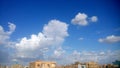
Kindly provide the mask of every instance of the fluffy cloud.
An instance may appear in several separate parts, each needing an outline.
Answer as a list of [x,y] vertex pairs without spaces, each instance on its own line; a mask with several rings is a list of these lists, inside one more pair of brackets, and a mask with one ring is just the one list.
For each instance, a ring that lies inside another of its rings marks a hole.
[[[0,58],[0,63],[5,63],[18,62],[27,63],[34,60],[38,60],[40,59],[42,60],[55,61],[59,64],[66,65],[64,64],[69,64],[73,63],[77,61],[82,62],[95,61],[103,64],[106,63],[110,63],[116,60],[120,60],[120,52],[119,50],[113,51],[103,51],[99,52],[93,51],[84,51],[78,52],[80,51],[75,50],[71,52],[67,51],[70,49],[66,49],[65,51],[65,47],[63,50],[62,46],[61,46],[67,36],[69,36],[68,31],[68,24],[65,23],[58,20],[52,20],[47,23],[49,24],[44,25],[42,32],[40,32],[37,34],[32,34],[30,37],[30,38],[25,37],[21,38],[21,40],[17,42],[16,42],[14,51],[10,53],[7,51],[6,50],[10,50],[10,48],[9,48],[4,51],[5,47],[1,47],[0,52],[1,57]],[[3,27],[1,25],[0,28],[0,42],[2,38],[3,39],[5,39],[4,41],[2,39],[2,41],[2,45],[3,43],[8,43],[9,41],[10,36],[14,31],[16,27],[14,24],[10,23],[9,24],[9,31],[4,31]],[[112,35],[105,38],[106,39],[101,39],[100,42],[109,42],[111,43],[118,42],[120,41],[120,37]],[[83,38],[80,38],[80,40],[83,40]]]
[[52,20],[47,24],[49,25],[45,25],[43,29],[43,33],[47,38],[51,38],[55,41],[54,42],[60,43],[64,41],[64,38],[68,36],[68,31],[67,33],[68,28],[68,24],[67,24],[64,22],[62,22],[58,20]]
[[[71,21],[73,24],[78,25],[85,26],[89,24],[89,20],[87,19],[89,19],[87,14],[83,13],[79,13],[75,16],[76,17],[71,20]],[[97,20],[97,16],[93,16],[90,18],[91,22],[96,22]]]
[[[68,31],[67,33],[68,28],[68,24],[67,24],[64,22],[62,22],[58,20],[52,20],[48,22],[48,24],[44,25],[42,32],[40,32],[37,34],[32,34],[30,37],[30,38],[25,37],[21,38],[18,42],[14,42],[15,47],[11,48],[12,47],[8,47],[6,48],[6,44],[7,45],[12,43],[14,43],[9,41],[10,37],[10,36],[14,31],[16,27],[14,24],[10,23],[7,24],[9,24],[8,28],[9,26],[9,31],[4,31],[3,27],[1,25],[0,28],[0,45],[5,45],[5,46],[1,46],[0,55],[2,56],[0,57],[1,61],[0,63],[2,64],[3,63],[7,63],[18,62],[27,63],[34,60],[43,59],[47,59],[51,56],[50,55],[46,53],[50,53],[47,51],[49,51],[54,55],[59,57],[60,56],[64,53],[63,49],[60,47],[64,41],[67,36],[69,36]],[[12,50],[11,52],[7,51],[8,50]],[[6,51],[3,50],[6,49],[7,49]]]
[[[52,20],[47,23],[49,24],[47,24],[43,27],[43,31],[38,33],[37,35],[33,34],[32,34],[30,38],[27,38],[25,37],[20,40],[20,42],[16,43],[16,46],[15,44],[18,53],[17,54],[18,58],[19,57],[27,58],[26,57],[32,58],[40,56],[43,56],[44,53],[43,52],[50,47],[55,47],[59,45],[61,45],[65,38],[66,37],[68,36],[68,31],[67,33],[68,28],[68,24],[67,24],[64,22],[62,22],[58,20]],[[57,54],[57,51],[56,52]]]
[[71,22],[74,24],[76,24],[84,26],[88,24],[87,19],[88,16],[86,14],[82,13],[78,13],[75,17],[74,20],[73,18]]
[[120,42],[120,36],[110,35],[112,36],[108,36],[105,38],[101,38],[98,40],[99,42],[108,43],[113,43]]
[[98,18],[97,20],[97,16],[92,16],[91,18],[91,22],[97,22]]

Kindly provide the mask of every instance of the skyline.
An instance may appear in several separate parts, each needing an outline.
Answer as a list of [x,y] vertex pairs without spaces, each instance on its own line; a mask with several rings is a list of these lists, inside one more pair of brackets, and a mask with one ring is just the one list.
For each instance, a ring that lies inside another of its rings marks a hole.
[[120,22],[119,17],[120,19],[119,1],[117,0],[108,0],[110,1],[104,0],[94,0],[90,1],[84,0],[75,0],[77,1],[71,0],[72,1],[66,0],[56,0],[58,1],[52,0],[53,1],[43,0],[40,1],[36,0],[19,0],[21,1],[14,0],[8,1],[10,0],[0,0],[0,53],[0,64],[12,64],[16,62],[25,64],[32,61],[37,60],[55,61],[60,64],[68,64],[73,63],[77,61],[84,62],[91,61],[95,61],[101,63],[111,63],[116,60],[120,60],[120,29]]

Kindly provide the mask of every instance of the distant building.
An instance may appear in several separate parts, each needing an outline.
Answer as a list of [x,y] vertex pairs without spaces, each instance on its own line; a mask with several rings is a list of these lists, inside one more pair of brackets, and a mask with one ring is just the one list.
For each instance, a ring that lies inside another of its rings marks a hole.
[[86,65],[81,65],[81,68],[86,68]]
[[24,66],[24,68],[29,68],[29,66]]
[[95,62],[86,62],[88,63],[84,63],[86,64],[86,68],[99,68],[99,65]]
[[58,68],[100,68],[100,67],[97,63],[93,62],[84,63],[76,62],[75,63],[75,64],[68,65],[59,67],[55,67]]
[[75,62],[74,64],[63,66],[59,67],[61,66],[55,68],[86,68],[86,65],[79,62]]
[[120,68],[118,65],[110,64],[104,64],[104,66],[103,64],[101,68]]
[[0,65],[0,68],[8,68],[8,66],[6,65]]
[[14,64],[13,66],[12,64],[10,68],[23,68],[25,67],[19,64]]
[[[86,68],[86,64],[78,62],[74,62],[76,63],[74,64],[76,68]],[[73,66],[73,68],[74,68],[74,67]]]
[[39,61],[32,62],[29,64],[29,68],[56,68],[56,63],[54,62],[49,62],[41,61],[37,60]]
[[120,61],[116,60],[117,61],[113,62],[114,67],[116,68],[120,68]]
[[106,68],[113,68],[113,65],[112,64],[108,64],[107,63]]

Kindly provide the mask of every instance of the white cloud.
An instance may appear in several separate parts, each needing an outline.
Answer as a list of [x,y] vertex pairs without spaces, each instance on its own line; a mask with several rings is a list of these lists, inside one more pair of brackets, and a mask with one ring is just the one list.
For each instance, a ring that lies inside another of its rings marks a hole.
[[81,37],[80,39],[79,37],[79,40],[83,40],[85,39]]
[[[119,50],[113,51],[106,51],[98,52],[94,51],[96,52],[92,51],[84,51],[80,52],[75,50],[70,54],[68,55],[66,54],[62,54],[62,59],[61,56],[58,58],[61,58],[57,60],[58,62],[59,63],[63,65],[67,64],[71,64],[77,61],[84,63],[85,62],[93,61],[97,62],[101,64],[106,64],[114,62],[116,60],[120,60],[120,54],[119,56],[120,52]],[[56,57],[55,55],[54,57]]]
[[[24,61],[28,63],[29,62],[35,60],[41,59],[43,58],[47,60],[55,61],[60,64],[64,65],[65,64],[69,64],[73,63],[77,61],[84,62],[92,61],[96,61],[103,64],[106,63],[110,63],[116,60],[120,60],[120,50],[112,51],[104,51],[100,52],[92,51],[84,51],[80,52],[76,50],[72,51],[68,51],[69,49],[64,50],[61,45],[64,41],[67,36],[69,36],[68,31],[68,24],[65,23],[58,20],[51,20],[43,27],[43,31],[38,33],[39,34],[32,34],[30,38],[24,37],[18,42],[17,42],[15,46],[16,46],[16,50],[13,51],[17,53],[15,54],[13,54],[5,51],[0,50],[1,57],[0,58],[2,60],[1,63],[4,62],[8,62],[9,64],[10,60],[12,62],[21,61],[19,62],[24,62]],[[15,29],[15,25],[13,24],[9,24],[9,31],[4,31],[3,27],[1,25],[0,28],[0,41],[1,43],[1,39],[5,39],[4,41],[9,40],[10,36]],[[120,40],[120,36],[116,36],[113,35],[109,36],[104,39],[102,39],[102,43],[104,40],[106,43],[106,40],[113,43],[114,42],[119,42]],[[52,47],[54,48],[49,48]],[[9,63],[8,61],[9,59]],[[113,41],[110,41],[111,40]],[[58,46],[59,45],[61,46]]]
[[12,46],[10,46],[14,44],[14,42],[10,41],[10,35],[15,31],[16,25],[15,25],[12,23],[7,23],[9,24],[8,27],[9,27],[8,31],[3,30],[5,29],[0,25],[0,62],[1,64],[5,64],[8,63],[9,65],[12,57],[11,58],[11,54],[8,53],[10,53],[9,49],[10,50]]
[[10,28],[8,32],[10,34],[15,31],[16,27],[16,25],[12,23],[9,22],[8,25],[9,23],[9,28]]
[[108,36],[105,38],[101,38],[98,40],[99,42],[108,43],[113,43],[120,42],[120,36],[110,35],[112,36]]
[[5,44],[11,43],[7,40],[9,40],[10,36],[14,31],[16,27],[17,26],[12,23],[7,23],[9,24],[8,28],[9,26],[9,31],[5,31],[1,25],[0,28],[0,45]]
[[[79,13],[75,16],[76,17],[72,19],[71,22],[76,25],[79,25],[84,26],[88,25],[90,21],[87,19],[89,19],[87,14],[83,13]],[[91,22],[97,22],[98,18],[97,20],[97,16],[93,16],[90,18]]]
[[82,13],[78,13],[75,17],[76,18],[73,18],[71,22],[74,24],[79,25],[80,25],[84,26],[88,24],[87,19],[88,16],[86,14]]
[[97,22],[98,19],[97,16],[92,16],[91,18],[91,22]]
[[68,29],[68,24],[67,24],[64,22],[62,22],[58,20],[52,20],[47,23],[49,24],[47,24],[43,27],[43,31],[38,33],[37,35],[33,34],[32,34],[30,38],[27,38],[25,37],[20,40],[20,42],[16,43],[16,48],[18,52],[17,55],[19,57],[37,57],[44,54],[40,54],[44,52],[44,51],[43,49],[51,47],[54,47],[62,44],[62,42],[64,42],[65,37],[67,37],[69,35],[67,31]]
[[61,57],[65,52],[65,50],[64,50],[60,47],[58,47],[58,48],[54,50],[54,54],[53,57],[54,55],[57,59],[57,57]]
[[9,34],[6,33],[6,31],[5,33],[3,28],[4,27],[0,26],[0,44],[4,44],[7,39],[9,39]]
[[68,31],[67,33],[68,28],[68,24],[67,24],[64,22],[62,22],[58,20],[53,20],[49,21],[48,25],[45,25],[43,29],[43,33],[46,37],[51,38],[55,41],[53,42],[62,43],[60,42],[64,41],[64,39],[67,35],[68,37]]

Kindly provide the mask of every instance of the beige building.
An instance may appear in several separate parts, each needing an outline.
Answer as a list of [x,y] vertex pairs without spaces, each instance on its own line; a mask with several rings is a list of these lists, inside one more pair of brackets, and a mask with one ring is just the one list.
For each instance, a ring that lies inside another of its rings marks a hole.
[[[96,62],[80,63],[80,62],[76,62],[75,64],[67,65],[66,66],[63,66],[61,68],[100,68],[99,65]],[[56,68],[57,68],[57,67]],[[60,68],[60,67],[59,67]]]
[[104,68],[120,68],[118,65],[110,64],[105,64],[101,67]]
[[99,68],[99,65],[95,62],[87,62],[86,64],[86,68]]
[[19,64],[15,64],[10,67],[11,68],[23,68],[25,67]]
[[29,64],[29,68],[56,68],[56,63],[54,62],[49,62],[41,61],[37,60],[39,61],[32,62]]
[[55,68],[86,68],[86,65],[84,64],[79,62],[75,62],[74,64],[64,66],[58,67]]
[[4,65],[0,65],[0,68],[8,68],[8,66]]

